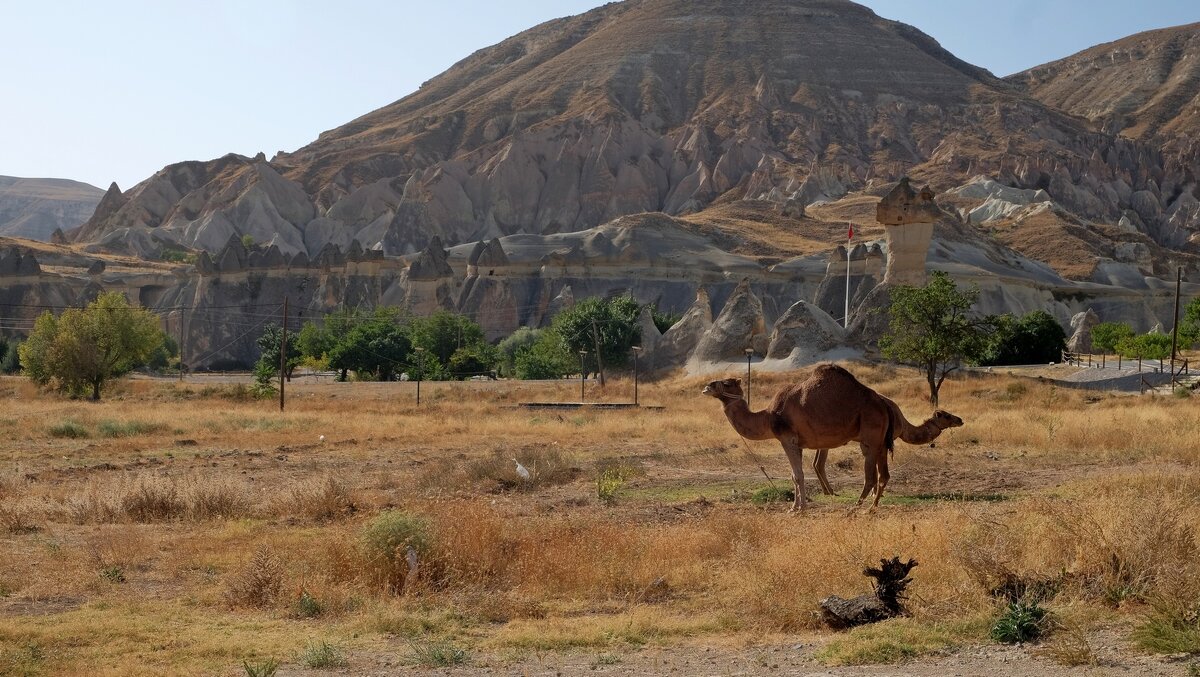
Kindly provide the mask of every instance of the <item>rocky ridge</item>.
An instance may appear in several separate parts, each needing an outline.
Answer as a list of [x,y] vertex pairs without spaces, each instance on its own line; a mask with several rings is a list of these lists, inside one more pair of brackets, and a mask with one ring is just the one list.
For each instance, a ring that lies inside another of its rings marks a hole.
[[49,241],[56,231],[66,231],[76,228],[91,217],[103,193],[100,189],[84,183],[62,179],[40,179],[0,176],[0,236],[21,237],[45,241]]

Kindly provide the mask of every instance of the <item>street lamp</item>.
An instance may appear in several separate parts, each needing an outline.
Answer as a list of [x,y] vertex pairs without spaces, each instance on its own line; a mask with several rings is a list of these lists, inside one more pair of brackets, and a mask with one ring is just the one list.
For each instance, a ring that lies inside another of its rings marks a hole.
[[750,405],[751,365],[751,361],[753,354],[753,348],[748,347],[744,349],[747,361],[747,375],[745,393],[745,398],[748,409]]
[[588,350],[579,350],[581,369],[581,404],[583,404],[585,400],[585,386],[586,370],[584,364],[585,358],[588,353]]
[[633,346],[632,349],[634,357],[634,401],[635,407],[639,406],[638,391],[638,358],[642,349],[640,346]]
[[420,388],[424,359],[424,347],[414,347],[415,352],[417,353],[418,363],[416,389],[416,405],[420,406]]

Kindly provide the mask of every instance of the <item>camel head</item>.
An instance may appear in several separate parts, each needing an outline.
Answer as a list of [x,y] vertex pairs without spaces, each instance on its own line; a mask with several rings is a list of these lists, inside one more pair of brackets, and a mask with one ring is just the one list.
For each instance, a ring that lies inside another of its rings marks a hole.
[[722,380],[712,381],[702,390],[702,393],[723,401],[744,399],[744,395],[741,386],[741,380],[737,378],[727,378]]
[[962,419],[948,412],[939,409],[934,412],[932,418],[935,423],[940,430],[945,430],[951,428],[964,426]]

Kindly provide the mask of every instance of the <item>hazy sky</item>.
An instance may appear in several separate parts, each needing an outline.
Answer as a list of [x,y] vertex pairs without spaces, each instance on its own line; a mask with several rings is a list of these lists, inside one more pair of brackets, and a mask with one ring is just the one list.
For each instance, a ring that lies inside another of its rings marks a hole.
[[[0,175],[72,178],[105,188],[115,179],[125,190],[171,162],[217,157],[231,151],[247,155],[297,149],[324,131],[398,99],[470,53],[548,19],[581,12],[601,4],[598,0],[460,0],[456,2],[339,0],[209,0],[205,2],[0,0]],[[1015,0],[865,0],[878,14],[917,26],[961,58],[1003,76],[1141,30],[1200,21],[1200,3],[1195,0]]]

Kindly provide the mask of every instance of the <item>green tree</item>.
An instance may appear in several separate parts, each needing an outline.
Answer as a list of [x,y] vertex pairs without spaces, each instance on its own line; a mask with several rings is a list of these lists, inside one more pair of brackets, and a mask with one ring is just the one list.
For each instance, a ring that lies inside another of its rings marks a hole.
[[1123,339],[1132,338],[1135,334],[1131,326],[1125,323],[1105,322],[1092,327],[1092,343],[1093,349],[1105,354],[1116,352],[1116,347]]
[[479,343],[456,350],[451,357],[448,366],[449,375],[453,378],[461,380],[478,375],[494,375],[497,361],[497,352],[496,348],[486,343]]
[[0,373],[7,374],[15,374],[21,370],[21,366],[19,354],[20,341],[9,341],[7,345],[7,351],[2,359],[0,359]]
[[516,361],[519,354],[531,348],[537,341],[544,330],[522,327],[501,341],[497,346],[497,367],[500,375],[507,378],[516,375]]
[[1009,314],[988,318],[991,325],[986,353],[981,360],[981,364],[996,365],[1039,364],[1059,361],[1066,346],[1066,335],[1061,325],[1046,311],[1036,310],[1018,319]]
[[[273,369],[278,372],[281,363],[280,354],[283,337],[281,326],[269,323],[264,329],[263,333],[257,340],[257,344],[260,350],[260,355],[257,365],[264,365]],[[296,335],[289,335],[287,346],[287,356],[284,377],[290,381],[295,368],[302,361],[302,355],[296,341]]]
[[377,309],[373,315],[359,319],[348,333],[338,341],[328,353],[329,367],[342,371],[353,371],[362,376],[369,376],[377,380],[391,380],[395,373],[410,363],[412,347],[407,328],[400,320],[400,314],[392,309]]
[[1178,329],[1179,342],[1178,349],[1188,349],[1200,342],[1200,296],[1188,303]]
[[682,319],[682,314],[678,313],[669,313],[661,312],[655,306],[652,310],[652,318],[656,327],[660,333],[665,333]]
[[932,404],[937,405],[939,390],[947,375],[965,363],[975,363],[982,357],[987,347],[986,331],[988,320],[973,319],[970,314],[980,292],[975,286],[961,292],[946,273],[934,271],[925,287],[896,286],[891,292],[891,319],[889,328],[880,341],[880,348],[886,357],[918,366],[925,374]]
[[413,346],[425,350],[429,359],[436,360],[439,365],[447,366],[455,352],[461,349],[486,344],[482,327],[464,315],[441,310],[427,317],[414,319],[411,324],[411,335]]
[[1171,339],[1169,335],[1158,333],[1149,333],[1122,339],[1116,346],[1116,352],[1127,358],[1136,359],[1162,360],[1170,357]]
[[642,307],[630,296],[621,296],[607,300],[595,297],[586,299],[563,311],[554,318],[551,329],[561,337],[569,353],[578,357],[579,350],[586,350],[585,366],[591,374],[597,372],[598,366],[595,356],[597,337],[604,368],[621,368],[630,360],[631,348],[640,342],[641,331],[638,319]]
[[[335,346],[346,337],[355,326],[366,318],[358,309],[340,309],[325,316],[321,322],[309,321],[304,324],[296,338],[296,344],[303,357],[302,362],[330,368],[329,357]],[[346,370],[342,369],[339,380],[345,381],[347,375]],[[394,318],[394,313],[386,317]]]
[[146,366],[150,369],[156,372],[161,372],[166,370],[174,363],[178,363],[179,351],[179,347],[177,342],[168,334],[164,334],[164,339],[161,345],[156,348],[151,354],[147,360]]
[[547,379],[557,379],[570,374],[578,373],[580,366],[578,354],[571,351],[567,343],[558,332],[551,330],[539,331],[536,341],[531,345],[517,352],[514,361],[514,369],[517,377],[524,380]]
[[53,384],[60,390],[74,396],[82,396],[90,391],[92,400],[99,400],[104,383],[143,365],[166,338],[155,316],[145,309],[130,306],[123,294],[111,292],[101,295],[84,309],[69,309],[57,318],[48,311],[38,318],[33,331],[19,349],[20,359],[28,376],[41,386]]

